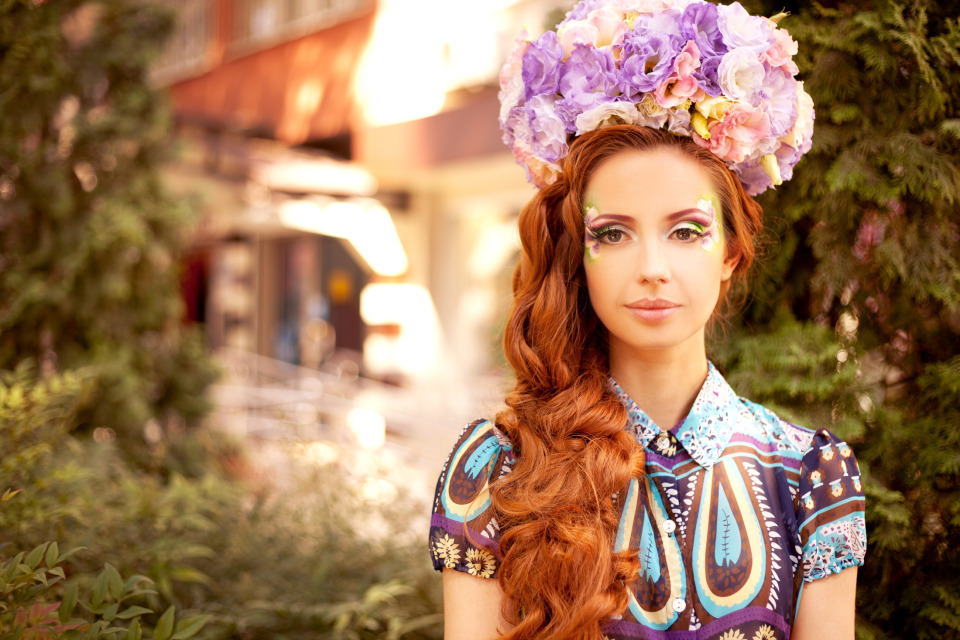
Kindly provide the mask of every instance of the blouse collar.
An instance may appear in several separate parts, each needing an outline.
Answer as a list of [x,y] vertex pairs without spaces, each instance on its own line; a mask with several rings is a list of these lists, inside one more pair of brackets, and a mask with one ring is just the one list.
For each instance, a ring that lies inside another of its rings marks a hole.
[[[670,430],[684,448],[699,465],[709,468],[717,461],[730,439],[739,409],[739,398],[713,364],[708,361],[708,375],[687,416],[681,423]],[[609,380],[611,388],[628,411],[628,421],[627,428],[631,429],[640,444],[646,448],[661,431],[660,427],[642,411],[611,376]]]

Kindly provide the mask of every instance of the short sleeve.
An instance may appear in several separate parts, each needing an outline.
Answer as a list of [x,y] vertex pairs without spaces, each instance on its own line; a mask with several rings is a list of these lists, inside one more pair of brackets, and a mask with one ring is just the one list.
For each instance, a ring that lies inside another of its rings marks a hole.
[[467,425],[453,447],[437,483],[429,536],[429,549],[433,565],[436,570],[448,568],[485,578],[495,577],[500,562],[499,541],[499,527],[494,516],[489,489],[492,482],[509,472],[514,461],[512,447],[500,431],[489,421],[481,420]]
[[801,465],[797,514],[803,562],[803,580],[808,583],[839,572],[849,567],[862,565],[866,551],[865,502],[859,468],[851,448],[827,430],[819,430],[814,435],[811,444],[804,454]]

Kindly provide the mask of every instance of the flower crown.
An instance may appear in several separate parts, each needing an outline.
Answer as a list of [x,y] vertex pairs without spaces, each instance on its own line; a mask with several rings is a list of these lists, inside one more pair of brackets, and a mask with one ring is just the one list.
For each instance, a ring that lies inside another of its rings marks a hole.
[[792,177],[794,164],[810,149],[814,115],[812,100],[795,77],[799,70],[792,59],[798,44],[773,19],[749,15],[738,2],[718,6],[704,0],[581,0],[554,30],[531,41],[523,31],[500,74],[500,121],[504,141],[512,150],[516,161],[526,168],[528,180],[540,188],[557,180],[571,136],[616,124],[636,124],[687,136],[722,159],[737,176],[751,196]]

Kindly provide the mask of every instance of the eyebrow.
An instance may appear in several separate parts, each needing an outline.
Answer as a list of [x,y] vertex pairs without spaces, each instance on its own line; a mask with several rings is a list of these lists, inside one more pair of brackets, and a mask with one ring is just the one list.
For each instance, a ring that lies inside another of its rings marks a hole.
[[602,213],[597,216],[598,220],[604,221],[604,223],[612,221],[613,222],[622,222],[629,223],[634,221],[634,218],[632,216],[617,214],[606,214]]
[[[597,216],[597,220],[603,221],[603,223],[612,222],[622,222],[629,223],[634,221],[633,216],[609,213],[602,213]],[[668,222],[671,223],[690,214],[697,213],[706,216],[707,214],[702,209],[694,207],[671,213],[666,217]]]
[[671,223],[690,214],[695,213],[699,213],[705,216],[708,214],[701,209],[697,208],[690,208],[672,213],[667,216],[667,220]]

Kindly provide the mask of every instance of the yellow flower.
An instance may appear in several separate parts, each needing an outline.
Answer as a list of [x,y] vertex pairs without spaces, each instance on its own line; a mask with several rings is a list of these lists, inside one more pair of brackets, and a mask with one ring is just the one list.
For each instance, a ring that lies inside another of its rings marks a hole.
[[703,139],[708,140],[711,136],[708,126],[708,120],[698,111],[694,111],[691,116],[691,125],[695,132],[703,138]]
[[706,119],[718,120],[722,120],[736,102],[722,96],[715,97],[707,97],[695,103],[696,110]]
[[766,154],[761,159],[761,164],[764,170],[771,179],[774,186],[782,185],[782,179],[776,157],[774,154]]
[[455,568],[460,558],[460,551],[455,540],[445,533],[442,538],[435,538],[433,546],[433,551],[436,557],[444,562],[444,566],[448,568]]
[[752,640],[775,640],[774,629],[768,625],[762,625],[757,631]]
[[493,555],[489,552],[485,550],[473,548],[467,549],[467,564],[468,572],[472,575],[484,578],[488,578],[492,576],[496,567]]
[[745,640],[745,636],[737,629],[731,629],[726,632],[721,636],[720,640]]

